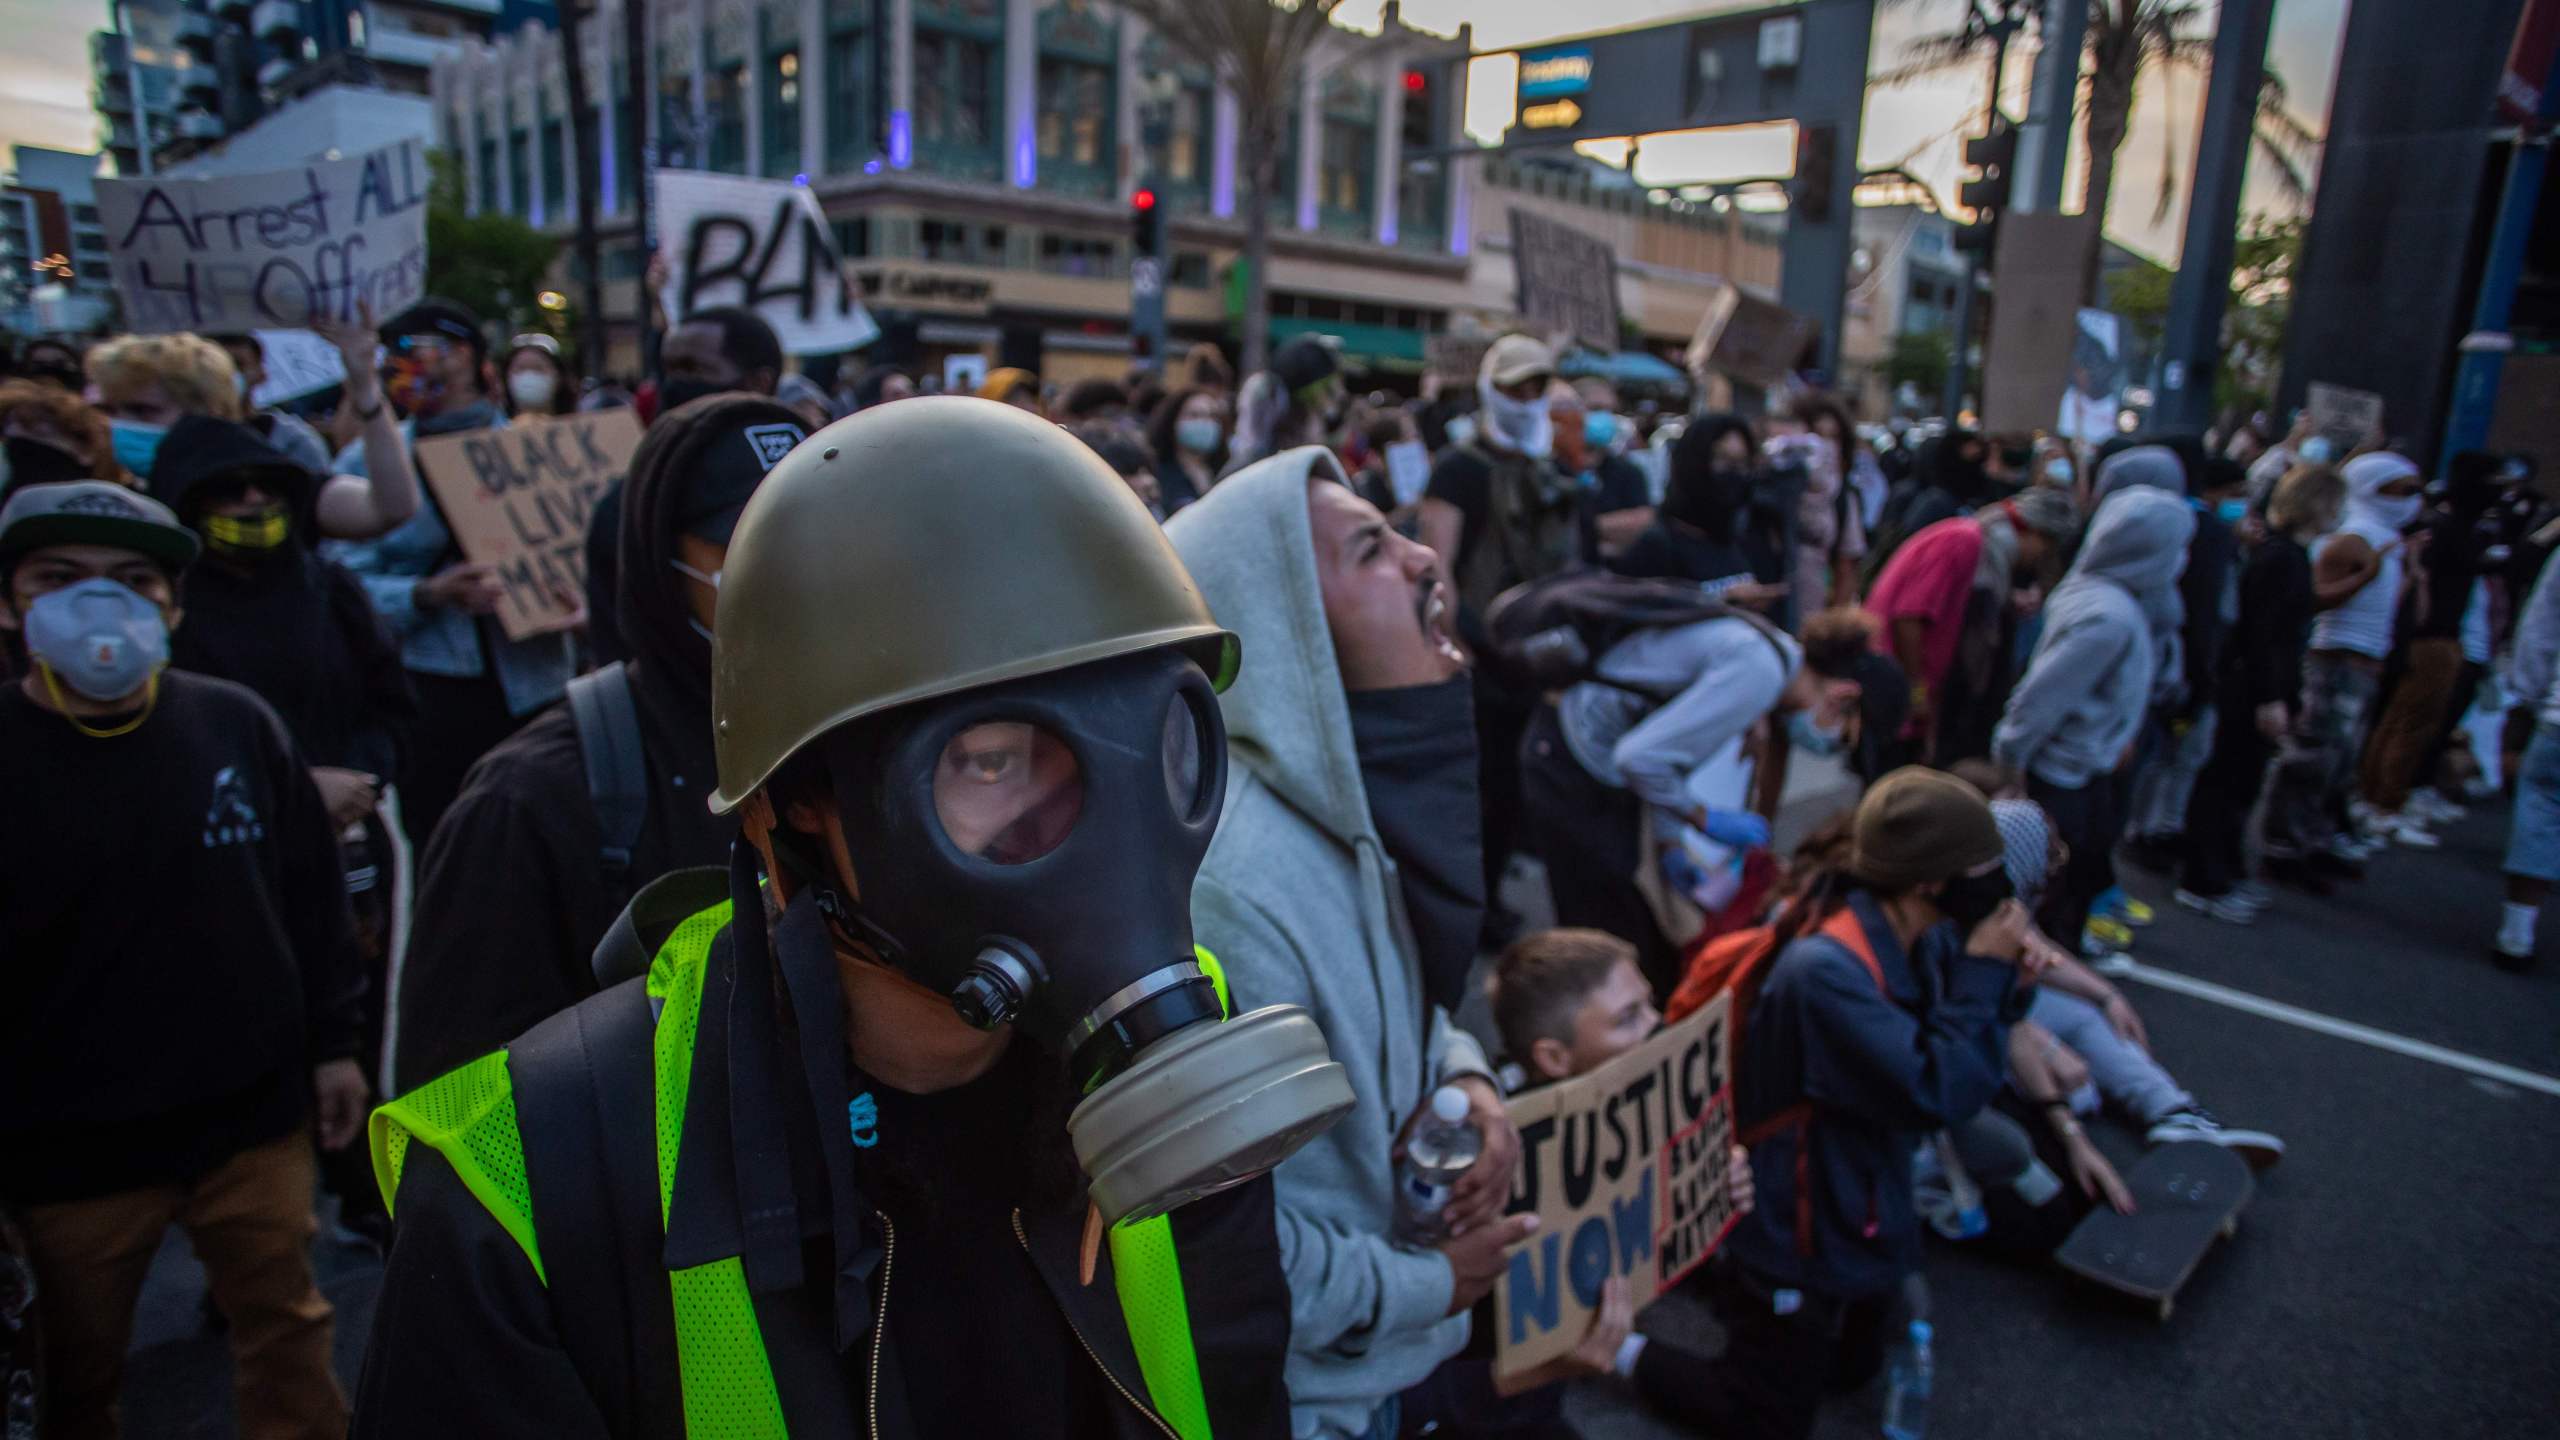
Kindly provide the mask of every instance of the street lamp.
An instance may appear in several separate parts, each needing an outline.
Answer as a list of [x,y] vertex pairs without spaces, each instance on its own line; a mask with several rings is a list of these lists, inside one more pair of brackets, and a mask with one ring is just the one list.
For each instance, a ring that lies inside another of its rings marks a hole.
[[569,301],[563,293],[555,290],[546,289],[539,292],[535,298],[537,306],[544,310],[557,313],[566,310]]

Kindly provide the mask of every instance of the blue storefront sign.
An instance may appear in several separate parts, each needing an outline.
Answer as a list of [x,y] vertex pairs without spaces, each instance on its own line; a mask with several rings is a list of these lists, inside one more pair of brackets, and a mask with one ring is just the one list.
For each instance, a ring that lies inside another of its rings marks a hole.
[[1518,97],[1524,101],[1584,94],[1590,89],[1594,64],[1592,51],[1586,46],[1575,45],[1521,52],[1519,62]]

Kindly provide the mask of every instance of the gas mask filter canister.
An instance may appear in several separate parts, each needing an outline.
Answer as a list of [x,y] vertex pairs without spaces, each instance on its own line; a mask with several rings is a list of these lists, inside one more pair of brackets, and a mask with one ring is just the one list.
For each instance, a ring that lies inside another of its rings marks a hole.
[[1063,1061],[1083,1098],[1066,1122],[1094,1204],[1107,1222],[1146,1218],[1266,1173],[1350,1109],[1354,1094],[1313,1018],[1300,1006],[1271,1006],[1229,1019],[1193,945],[1188,900],[1222,805],[1227,755],[1216,700],[1205,675],[1177,652],[1158,649],[968,691],[890,712],[842,731],[830,750],[838,807],[863,878],[859,906],[831,899],[892,966],[951,1000],[960,1016],[982,1029],[1010,1023]]

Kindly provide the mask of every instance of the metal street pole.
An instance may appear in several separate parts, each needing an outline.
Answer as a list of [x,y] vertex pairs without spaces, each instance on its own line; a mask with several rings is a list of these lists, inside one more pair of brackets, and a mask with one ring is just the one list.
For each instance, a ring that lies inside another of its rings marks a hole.
[[2149,428],[2155,432],[2202,431],[2212,420],[2214,384],[2220,361],[2222,321],[2229,295],[2246,161],[2253,133],[2272,14],[2272,0],[2222,0],[2214,42],[2211,79],[2200,133],[2186,231],[2165,328],[2163,382]]
[[2455,453],[2486,446],[2506,356],[2514,346],[2508,327],[2513,298],[2520,279],[2549,160],[2552,122],[2560,117],[2560,66],[2544,82],[2535,118],[2518,128],[2511,150],[2498,209],[2478,289],[2470,332],[2463,337],[2441,456],[2447,466]]
[[[1971,340],[1978,300],[1977,263],[1968,255],[1959,276],[1955,334],[1942,398],[1942,416],[1951,427],[1961,411],[1969,366]],[[1968,28],[1979,27],[1976,33],[1993,39],[1993,53],[1985,132],[1996,130],[2002,119],[2000,104],[2009,39],[2023,23],[2016,7],[2024,0],[2001,0],[2001,14],[1994,20],[1976,7],[1968,18]]]
[[125,0],[114,0],[112,7],[112,22],[123,43],[125,55],[125,75],[136,128],[136,148],[140,176],[148,178],[154,173],[154,162],[149,113],[145,101],[133,35],[127,24]]
[[2041,41],[2026,118],[2020,128],[2011,210],[2019,213],[2060,212],[2088,15],[2086,0],[2047,0],[2041,28]]
[[658,368],[659,338],[656,327],[656,300],[649,292],[647,274],[658,244],[652,204],[651,180],[658,149],[654,123],[656,74],[655,56],[650,52],[647,35],[646,0],[624,0],[624,39],[631,111],[622,129],[626,166],[635,178],[635,234],[641,271],[636,284],[636,316],[643,375],[654,376]]

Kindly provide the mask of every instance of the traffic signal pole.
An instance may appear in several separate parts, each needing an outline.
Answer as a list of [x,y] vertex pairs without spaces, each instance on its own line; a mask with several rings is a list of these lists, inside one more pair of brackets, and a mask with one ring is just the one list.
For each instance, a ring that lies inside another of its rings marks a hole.
[[2222,0],[2214,41],[2212,68],[2179,267],[2174,277],[2164,337],[2161,394],[2149,427],[2155,432],[2198,432],[2212,422],[2215,377],[2220,363],[2222,321],[2229,295],[2246,161],[2254,130],[2273,0]]
[[[1976,5],[1968,16],[1968,34],[1991,38],[1993,49],[1985,135],[1966,142],[1966,159],[1974,163],[1995,152],[1985,144],[1998,137],[2007,124],[2000,107],[2009,39],[2024,23],[2020,10],[2023,0],[1999,0],[1999,15],[1989,16]],[[1951,428],[1961,412],[1968,375],[1971,344],[1977,306],[1977,270],[1988,263],[1987,253],[1979,262],[1969,256],[1960,273],[1955,332],[1942,397],[1941,415]],[[2008,159],[2002,158],[1998,175],[1987,173],[1980,184],[1991,198],[1989,219],[1995,224],[1999,208],[2005,206],[2010,180]]]

